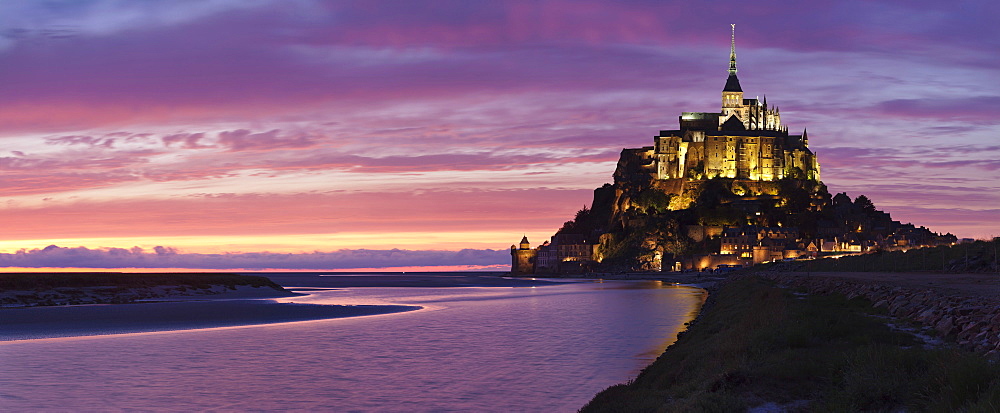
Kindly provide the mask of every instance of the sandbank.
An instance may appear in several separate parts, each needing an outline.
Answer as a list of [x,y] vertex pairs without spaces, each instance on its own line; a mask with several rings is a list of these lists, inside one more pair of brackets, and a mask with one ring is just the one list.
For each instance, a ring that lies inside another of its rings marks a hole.
[[46,338],[120,334],[159,331],[184,330],[291,322],[385,314],[417,310],[420,306],[388,305],[326,305],[283,303],[267,300],[232,299],[228,300],[205,300],[124,304],[60,306],[0,309],[3,321],[0,325],[0,341],[7,341]]

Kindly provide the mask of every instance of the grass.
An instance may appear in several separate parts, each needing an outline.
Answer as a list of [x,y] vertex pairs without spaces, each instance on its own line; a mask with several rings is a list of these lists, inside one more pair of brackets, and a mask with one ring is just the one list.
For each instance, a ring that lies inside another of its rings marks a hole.
[[891,251],[884,251],[852,256],[845,256],[838,259],[822,259],[802,262],[797,271],[834,272],[838,271],[857,272],[903,272],[930,271],[963,272],[1000,272],[998,254],[1000,247],[1000,238],[996,238],[991,241],[978,241],[950,246],[943,246]]
[[190,286],[198,288],[207,288],[212,285],[267,287],[279,290],[283,289],[266,277],[219,273],[0,273],[0,291],[7,290],[44,290],[63,287],[77,288],[82,287],[118,287],[122,288],[137,287],[150,287],[163,285],[180,286]]
[[846,300],[843,296],[813,296],[797,295],[758,278],[745,278],[726,283],[713,294],[697,322],[672,346],[632,382],[614,386],[597,395],[582,411],[587,412],[677,411],[712,412],[734,412],[771,402],[788,407],[793,411],[997,411],[1000,405],[1000,367],[976,355],[955,350],[924,350],[910,334],[892,330],[875,316],[879,314],[863,299]]

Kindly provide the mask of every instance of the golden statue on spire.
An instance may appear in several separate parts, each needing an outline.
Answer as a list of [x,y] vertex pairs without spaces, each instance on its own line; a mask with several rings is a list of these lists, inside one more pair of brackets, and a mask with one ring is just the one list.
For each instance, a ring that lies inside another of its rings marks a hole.
[[737,72],[736,63],[735,40],[735,24],[731,24],[732,30],[731,51],[729,73],[734,76]]

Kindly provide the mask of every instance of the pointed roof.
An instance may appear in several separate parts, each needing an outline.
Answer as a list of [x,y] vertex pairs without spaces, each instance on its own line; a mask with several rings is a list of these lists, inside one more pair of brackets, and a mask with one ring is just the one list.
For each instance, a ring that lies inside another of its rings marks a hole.
[[520,242],[520,243],[525,244],[525,243],[529,243],[528,239],[527,239],[526,235],[525,235]]
[[736,116],[732,114],[721,126],[721,131],[745,131],[746,128],[742,121]]
[[735,74],[730,74],[728,78],[725,86],[723,92],[743,92],[741,86],[737,77]]

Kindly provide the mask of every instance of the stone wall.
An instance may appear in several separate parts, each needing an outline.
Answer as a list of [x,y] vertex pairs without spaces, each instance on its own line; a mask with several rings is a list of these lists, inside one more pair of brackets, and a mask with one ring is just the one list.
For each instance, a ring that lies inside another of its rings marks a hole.
[[850,299],[861,297],[871,301],[874,308],[885,308],[891,316],[907,319],[935,329],[942,336],[953,340],[961,348],[981,354],[995,360],[1000,360],[1000,298],[988,299],[950,294],[931,289],[905,288],[875,281],[850,280],[833,277],[811,276],[806,273],[777,273],[761,272],[754,274],[777,282],[783,286],[801,288],[813,294],[841,294]]

